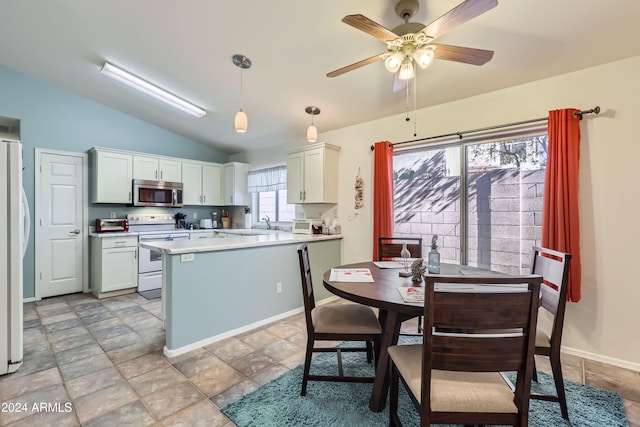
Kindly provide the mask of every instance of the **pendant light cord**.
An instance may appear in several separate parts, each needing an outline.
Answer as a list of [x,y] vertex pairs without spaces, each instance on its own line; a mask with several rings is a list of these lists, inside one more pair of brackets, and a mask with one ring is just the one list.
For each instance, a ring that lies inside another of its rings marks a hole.
[[240,67],[241,72],[240,93],[240,111],[243,111],[243,71],[243,67]]

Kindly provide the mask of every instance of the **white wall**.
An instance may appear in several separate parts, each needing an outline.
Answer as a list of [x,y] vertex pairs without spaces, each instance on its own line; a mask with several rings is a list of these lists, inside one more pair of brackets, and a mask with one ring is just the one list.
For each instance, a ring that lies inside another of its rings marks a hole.
[[[421,110],[417,114],[418,138],[547,116],[547,110],[566,108],[589,109],[597,105],[603,109],[599,116],[589,115],[581,122],[580,200],[582,259],[582,301],[568,304],[563,342],[566,352],[640,371],[640,332],[636,329],[640,322],[640,287],[634,271],[639,251],[636,246],[640,240],[640,226],[634,216],[640,211],[640,193],[636,183],[640,146],[635,135],[640,119],[640,56],[630,59]],[[413,122],[406,123],[404,112],[399,115],[321,134],[319,140],[341,146],[339,173],[340,191],[339,215],[343,233],[343,263],[356,262],[372,259],[372,171],[373,155],[369,148],[372,143],[383,140],[395,142],[413,139]],[[364,181],[364,207],[357,216],[353,216],[354,182],[359,167]],[[261,159],[272,159],[270,154],[279,150],[284,157],[288,145],[278,148],[246,153],[239,160],[262,166]]]

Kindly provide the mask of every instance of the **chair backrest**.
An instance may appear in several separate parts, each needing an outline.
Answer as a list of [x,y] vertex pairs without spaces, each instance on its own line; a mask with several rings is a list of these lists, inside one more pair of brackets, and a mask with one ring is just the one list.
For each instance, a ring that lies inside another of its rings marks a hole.
[[315,301],[310,266],[308,245],[305,243],[298,245],[297,249],[300,267],[303,300],[304,304],[306,323],[308,332],[311,333],[313,328],[313,323],[311,319],[311,312],[315,307]]
[[553,325],[551,334],[552,340],[561,338],[568,288],[568,280],[570,264],[572,255],[570,254],[540,247],[533,247],[533,257],[531,270],[532,274],[537,274],[543,276],[543,285],[541,288],[541,306],[554,315]]
[[378,261],[391,258],[400,258],[400,253],[402,249],[403,243],[407,243],[407,248],[411,254],[411,258],[422,258],[422,238],[404,237],[378,237]]
[[[423,352],[422,402],[430,402],[431,369],[451,371],[480,372],[517,372],[514,401],[525,417],[528,412],[528,406],[533,366],[536,327],[541,277],[536,275],[492,277],[471,276],[467,277],[428,275],[425,279],[425,300]],[[446,283],[456,283],[457,290],[446,291]],[[481,290],[482,285],[489,285],[491,292]],[[424,411],[431,411],[429,405],[424,405]],[[436,281],[440,290],[434,291]]]

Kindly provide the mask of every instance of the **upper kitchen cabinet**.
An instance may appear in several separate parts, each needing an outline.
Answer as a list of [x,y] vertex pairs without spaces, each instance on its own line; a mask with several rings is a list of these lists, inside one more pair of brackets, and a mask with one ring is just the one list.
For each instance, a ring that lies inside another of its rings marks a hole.
[[222,205],[249,205],[249,198],[247,180],[249,164],[234,162],[223,165]]
[[161,181],[180,182],[182,181],[182,162],[176,159],[160,158],[156,157],[133,155],[133,178],[136,179]]
[[200,162],[182,162],[183,201],[183,205],[206,205],[210,206],[217,205],[222,205],[221,200],[221,181],[222,175],[221,166],[217,164]]
[[107,203],[128,204],[132,203],[133,156],[122,152],[105,150],[94,147],[91,151],[93,163],[92,203]]
[[295,150],[289,152],[287,159],[287,203],[338,203],[338,164],[340,147],[324,143],[319,143]]

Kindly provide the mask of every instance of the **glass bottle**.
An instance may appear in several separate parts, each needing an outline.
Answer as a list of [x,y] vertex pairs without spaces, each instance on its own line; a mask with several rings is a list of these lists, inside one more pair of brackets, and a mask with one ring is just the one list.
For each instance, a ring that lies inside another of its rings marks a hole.
[[437,235],[434,235],[432,241],[431,250],[428,255],[428,272],[434,274],[440,274],[440,255],[437,249],[438,248],[436,243],[437,241]]

